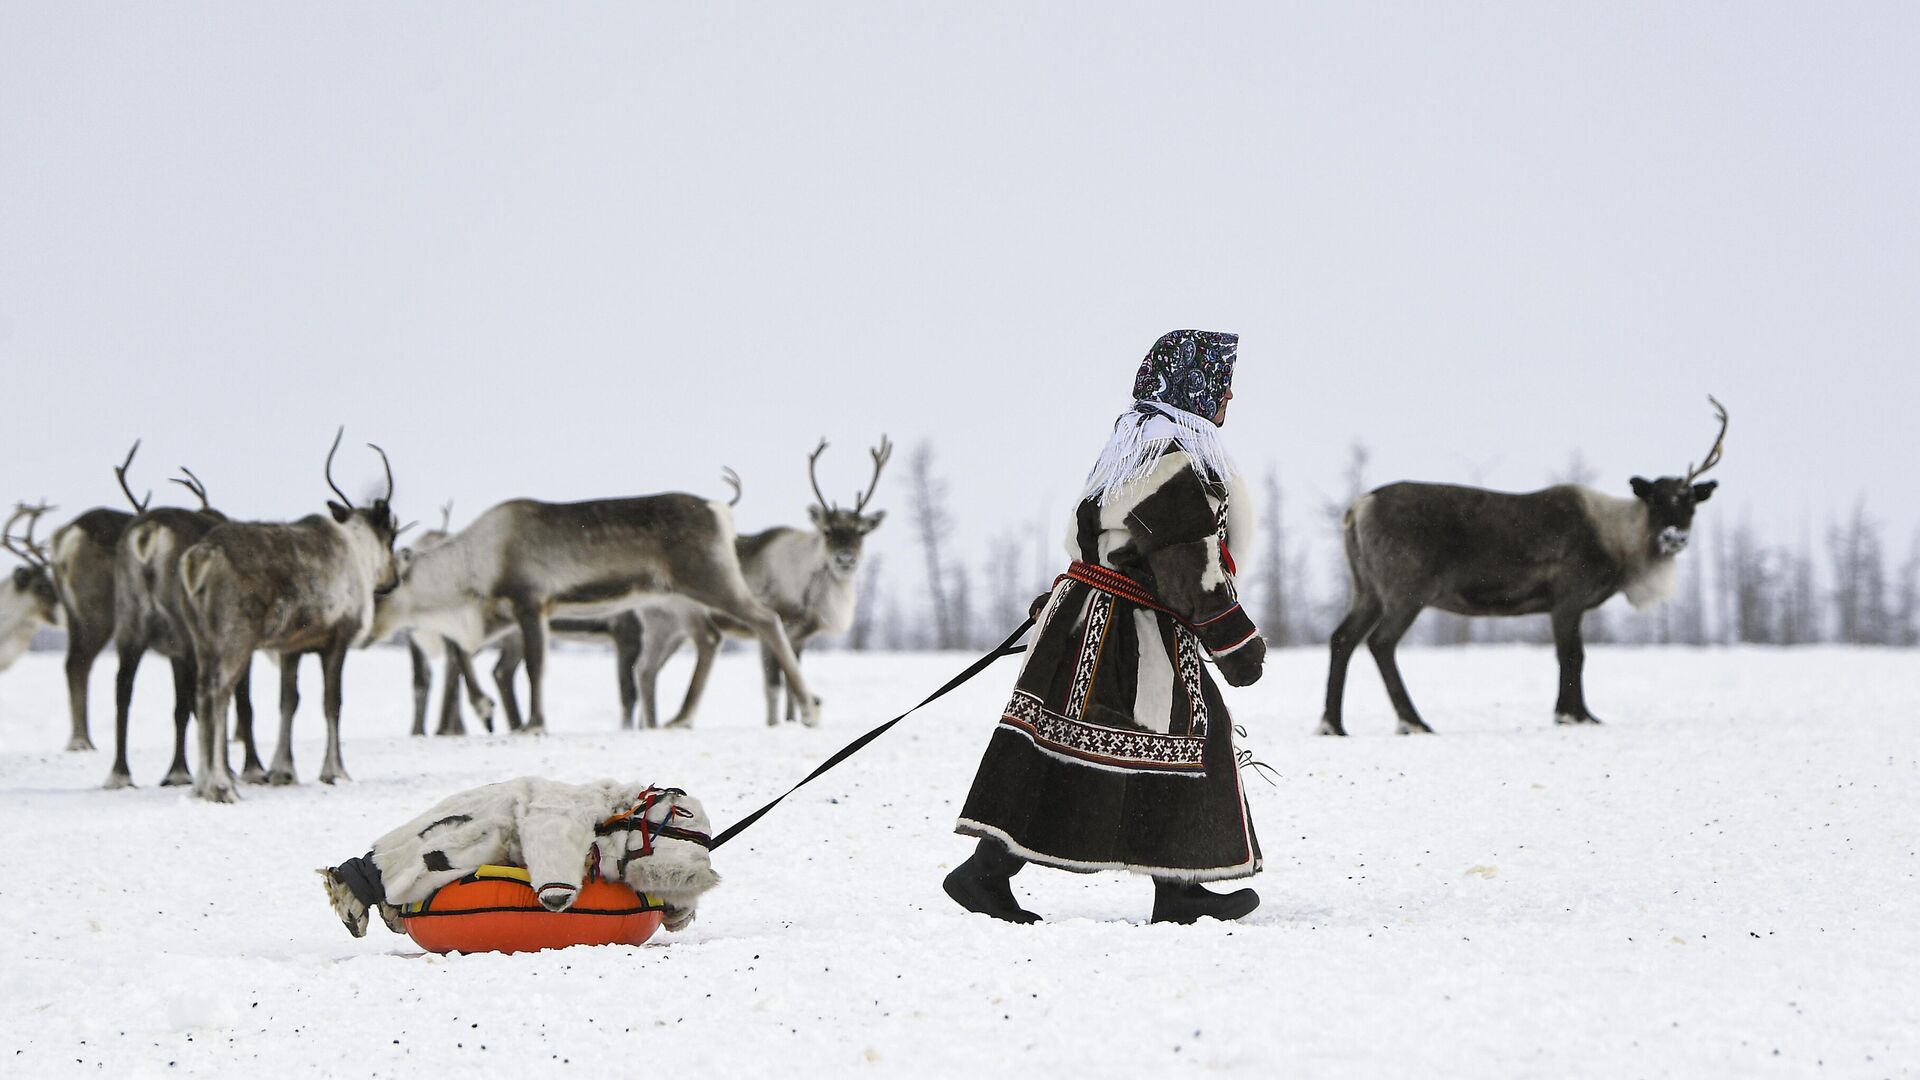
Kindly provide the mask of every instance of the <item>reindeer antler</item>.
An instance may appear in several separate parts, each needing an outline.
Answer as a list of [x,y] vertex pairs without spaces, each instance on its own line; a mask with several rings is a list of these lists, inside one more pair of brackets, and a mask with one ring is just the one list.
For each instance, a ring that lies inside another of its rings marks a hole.
[[134,496],[127,482],[126,474],[141,444],[140,440],[136,439],[122,465],[113,469],[123,491],[137,513],[144,513],[152,497],[152,491],[148,492],[145,503]]
[[207,512],[212,510],[207,497],[207,492],[204,486],[188,468],[182,465],[181,469],[186,478],[172,478],[171,482],[181,485],[193,493],[200,500],[202,512]]
[[877,484],[882,471],[890,460],[893,448],[887,436],[883,434],[880,445],[869,450],[874,464],[872,480],[866,492],[858,498],[855,508],[856,515],[862,511],[877,489]]
[[391,505],[395,490],[394,478],[389,459],[385,451],[376,444],[368,443],[367,445],[378,453],[382,460],[387,483],[387,493],[381,501]]
[[451,511],[454,504],[453,500],[450,500],[440,507],[442,518],[441,533],[450,533],[450,525]]
[[737,472],[729,467],[723,466],[723,480],[734,490],[734,497],[727,503],[730,507],[737,506],[743,496],[743,490],[741,480]]
[[1725,435],[1728,427],[1728,413],[1724,406],[1712,395],[1708,395],[1708,399],[1714,407],[1721,426],[1715,442],[1700,466],[1696,469],[1690,464],[1684,483],[1690,484],[1696,479],[1717,465],[1721,460]]
[[[34,506],[19,502],[0,533],[0,545],[30,565],[46,569],[50,567],[50,560],[44,548],[35,542],[32,534],[39,518],[54,508],[44,503]],[[27,529],[24,537],[14,537],[13,526],[23,517],[27,517]]]
[[833,507],[821,492],[817,479],[816,470],[817,460],[828,447],[828,443],[823,436],[818,446],[808,457],[808,465],[809,477],[814,493],[823,512],[830,512]]
[[344,433],[344,424],[338,428],[325,462],[324,471],[326,481],[331,490],[335,493],[344,505],[351,508],[353,504],[351,499],[338,487],[331,475],[331,463],[339,446]]

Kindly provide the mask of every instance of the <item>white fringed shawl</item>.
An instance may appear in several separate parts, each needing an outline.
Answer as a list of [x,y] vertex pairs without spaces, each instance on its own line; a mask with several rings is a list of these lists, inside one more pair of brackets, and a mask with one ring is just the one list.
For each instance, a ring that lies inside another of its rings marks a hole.
[[1196,472],[1209,481],[1225,482],[1238,476],[1240,472],[1223,445],[1218,428],[1210,419],[1158,402],[1142,400],[1137,402],[1117,419],[1113,433],[1088,476],[1082,498],[1094,498],[1103,506],[1110,504],[1118,492],[1145,476],[1171,441],[1188,454]]

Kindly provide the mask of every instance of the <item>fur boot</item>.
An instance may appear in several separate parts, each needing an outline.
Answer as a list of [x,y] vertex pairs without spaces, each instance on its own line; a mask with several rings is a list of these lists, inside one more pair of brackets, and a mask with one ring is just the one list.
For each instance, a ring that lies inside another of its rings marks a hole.
[[1203,917],[1225,920],[1239,919],[1255,910],[1259,904],[1259,897],[1253,889],[1241,889],[1231,893],[1215,893],[1196,883],[1166,878],[1154,878],[1155,896],[1151,921],[1155,923],[1168,922],[1188,925]]
[[983,838],[970,858],[952,871],[944,880],[944,889],[949,896],[967,910],[1012,923],[1029,924],[1040,921],[1039,916],[1022,908],[1011,892],[1010,879],[1025,865],[1025,861],[1014,855],[999,841]]

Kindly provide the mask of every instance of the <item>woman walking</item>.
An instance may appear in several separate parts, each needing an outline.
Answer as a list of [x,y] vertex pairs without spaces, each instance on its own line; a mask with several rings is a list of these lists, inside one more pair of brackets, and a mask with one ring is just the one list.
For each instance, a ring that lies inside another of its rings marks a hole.
[[1191,922],[1201,917],[1239,919],[1259,905],[1251,888],[1221,895],[1200,884],[1249,876],[1261,869],[1261,857],[1242,791],[1230,715],[1201,661],[1209,658],[1230,685],[1247,686],[1260,677],[1266,646],[1237,599],[1231,546],[1248,541],[1247,502],[1219,436],[1230,399],[1237,335],[1182,329],[1160,337],[1138,369],[1132,406],[1118,419],[1076,509],[1070,545],[1076,559],[1042,604],[1030,652],[980,766],[956,830],[979,839],[975,853],[944,880],[947,894],[969,910],[1016,923],[1039,920],[1014,898],[1009,881],[1028,861],[1072,871],[1129,870],[1154,879],[1153,921]]

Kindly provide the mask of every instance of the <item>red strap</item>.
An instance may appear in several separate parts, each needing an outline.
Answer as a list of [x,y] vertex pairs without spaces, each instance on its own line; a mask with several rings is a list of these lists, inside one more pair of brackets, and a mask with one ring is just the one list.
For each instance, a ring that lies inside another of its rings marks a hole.
[[1237,576],[1237,568],[1229,549],[1224,539],[1218,544],[1224,569],[1228,574]]

